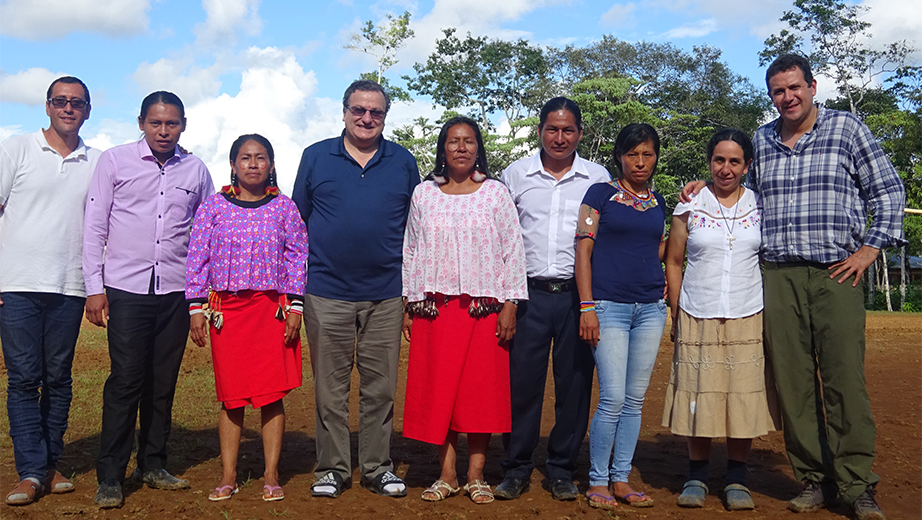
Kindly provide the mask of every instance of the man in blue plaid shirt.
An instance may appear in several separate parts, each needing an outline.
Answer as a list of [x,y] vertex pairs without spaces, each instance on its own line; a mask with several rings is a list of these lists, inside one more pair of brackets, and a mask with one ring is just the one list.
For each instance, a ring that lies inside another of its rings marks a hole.
[[[880,478],[870,470],[874,459],[875,429],[864,378],[865,316],[862,275],[877,257],[881,248],[901,245],[905,193],[901,180],[869,129],[850,113],[828,109],[812,101],[817,89],[808,62],[801,56],[786,54],[776,59],[765,74],[769,95],[781,117],[759,128],[754,136],[755,158],[747,183],[762,196],[766,350],[772,359],[783,418],[786,449],[796,477],[805,483],[803,491],[788,504],[794,512],[814,512],[838,495],[843,502],[851,504],[858,520],[881,520],[885,518],[875,500],[875,485]],[[868,209],[874,218],[868,228]]]

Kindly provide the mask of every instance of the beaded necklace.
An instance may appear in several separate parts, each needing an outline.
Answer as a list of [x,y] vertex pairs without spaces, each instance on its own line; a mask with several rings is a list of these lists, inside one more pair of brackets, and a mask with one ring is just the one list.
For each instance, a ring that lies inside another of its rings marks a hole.
[[635,193],[622,184],[621,180],[618,179],[616,189],[620,190],[610,200],[619,202],[626,205],[630,206],[639,211],[645,211],[658,205],[656,198],[649,191],[645,197]]

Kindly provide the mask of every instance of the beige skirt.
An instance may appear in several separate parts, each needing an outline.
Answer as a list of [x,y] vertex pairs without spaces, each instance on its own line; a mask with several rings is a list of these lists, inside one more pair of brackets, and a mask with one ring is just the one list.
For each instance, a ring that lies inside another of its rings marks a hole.
[[679,308],[676,340],[670,378],[666,393],[663,423],[674,434],[683,436],[713,438],[753,438],[781,428],[781,422],[770,364],[764,354],[762,338],[762,312],[748,317],[736,319],[697,319]]

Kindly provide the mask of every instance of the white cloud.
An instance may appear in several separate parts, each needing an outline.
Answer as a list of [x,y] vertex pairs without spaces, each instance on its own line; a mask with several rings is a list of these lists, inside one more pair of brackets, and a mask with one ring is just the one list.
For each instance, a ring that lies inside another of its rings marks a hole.
[[221,88],[219,76],[226,71],[219,61],[212,65],[204,67],[195,64],[191,57],[176,59],[163,58],[152,64],[148,63],[143,63],[138,67],[133,75],[133,79],[139,86],[144,95],[159,90],[167,90],[175,93],[182,99],[184,104],[192,104],[208,98],[213,98],[218,94]]
[[148,14],[151,7],[150,0],[5,0],[0,7],[0,15],[3,19],[0,34],[28,40],[44,40],[60,38],[74,32],[91,32],[113,37],[133,36],[147,31],[149,21]]
[[666,39],[692,38],[699,38],[707,35],[715,31],[717,27],[717,23],[714,19],[711,18],[685,24],[679,27],[671,29],[663,34]]
[[239,29],[249,36],[258,35],[262,30],[263,23],[258,13],[260,0],[202,0],[202,5],[207,14],[205,22],[197,24],[193,30],[197,37],[197,43],[206,47],[217,45],[224,47],[231,46],[236,42],[236,34]]
[[411,28],[416,32],[416,37],[408,42],[406,47],[397,54],[401,66],[406,67],[415,62],[425,62],[429,55],[435,48],[435,41],[443,37],[442,28],[452,27],[457,29],[455,35],[462,40],[468,32],[475,36],[486,36],[492,39],[514,40],[532,38],[532,32],[505,28],[505,24],[531,12],[560,4],[568,4],[569,0],[470,0],[463,2],[452,0],[436,0],[432,10],[424,16],[411,19]]
[[637,22],[634,12],[636,9],[636,4],[632,3],[626,4],[615,4],[601,16],[599,22],[601,26],[609,27],[630,28],[636,26]]
[[46,69],[35,67],[11,75],[0,72],[0,97],[6,102],[22,103],[31,106],[44,105],[48,86],[57,78],[66,74],[54,73]]
[[271,48],[249,48],[241,57],[244,64],[239,92],[234,96],[226,94],[187,105],[186,113],[188,124],[180,143],[205,161],[211,171],[216,185],[228,184],[228,152],[233,141],[240,135],[248,133],[260,133],[270,140],[275,150],[280,185],[288,194],[293,183],[302,149],[309,144],[340,133],[342,129],[341,114],[338,102],[316,97],[317,81],[313,71],[305,72],[295,59],[294,51]]
[[22,134],[22,127],[19,125],[8,126],[0,126],[0,143],[12,136]]
[[872,24],[870,31],[873,37],[872,44],[884,45],[901,40],[905,40],[917,50],[913,56],[917,64],[922,63],[922,7],[916,2],[904,3],[898,0],[865,0],[862,5],[869,7],[870,11],[865,14],[865,19]]

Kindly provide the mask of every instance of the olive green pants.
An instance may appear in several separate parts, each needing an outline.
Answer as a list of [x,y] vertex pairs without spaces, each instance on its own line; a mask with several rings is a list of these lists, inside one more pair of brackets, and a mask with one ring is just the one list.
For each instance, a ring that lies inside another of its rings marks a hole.
[[796,478],[802,481],[834,481],[838,487],[840,500],[852,503],[868,486],[876,483],[880,478],[871,471],[876,433],[864,377],[865,331],[865,315],[862,284],[852,288],[853,278],[841,284],[829,278],[830,272],[819,264],[766,263],[764,271],[764,318],[766,350],[772,361],[783,419],[786,450]]

